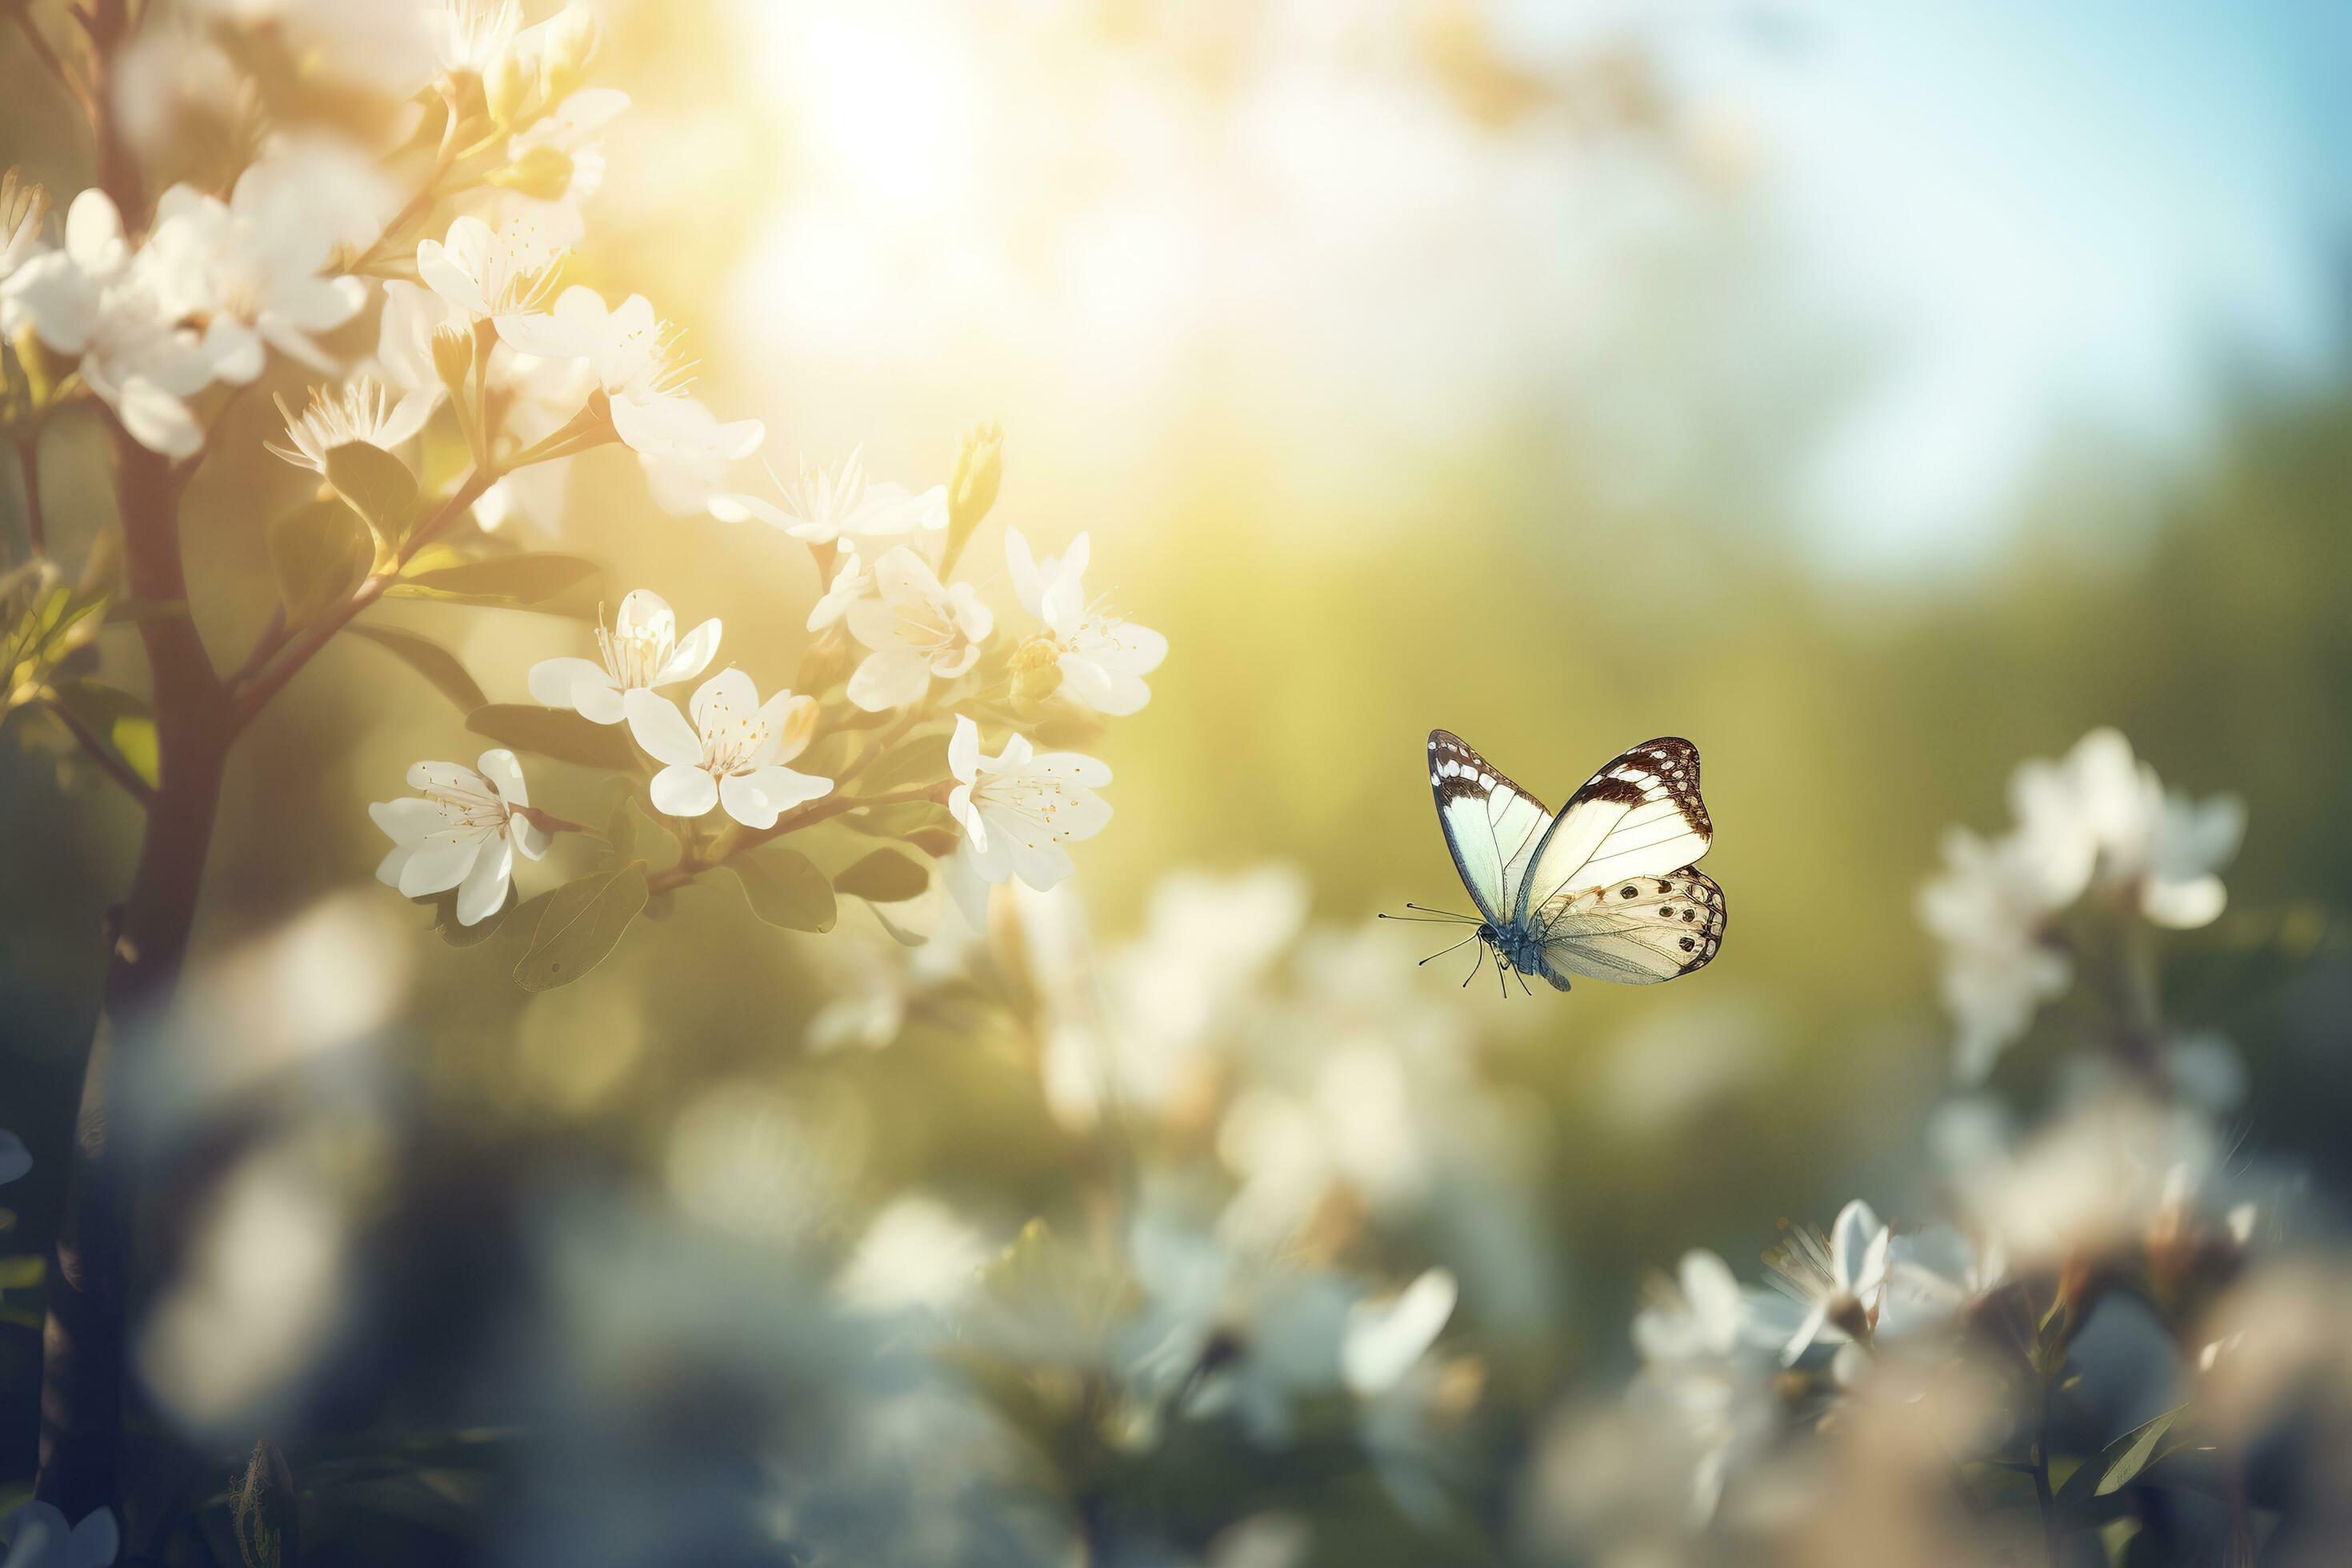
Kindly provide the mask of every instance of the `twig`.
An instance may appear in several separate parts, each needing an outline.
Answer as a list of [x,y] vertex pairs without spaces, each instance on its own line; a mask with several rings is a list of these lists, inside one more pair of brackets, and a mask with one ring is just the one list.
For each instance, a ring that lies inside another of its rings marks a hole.
[[401,547],[390,570],[372,572],[345,599],[290,635],[280,616],[275,619],[232,685],[229,722],[232,734],[242,730],[281,689],[355,616],[378,600],[398,577],[401,567],[424,545],[446,530],[493,482],[494,476],[477,468]]
[[66,728],[94,763],[143,808],[152,804],[154,790],[121,756],[61,700],[44,697],[41,704]]
[[689,855],[648,879],[648,894],[672,890],[695,879],[704,871],[711,869],[760,845],[855,809],[940,798],[940,786],[936,784],[868,796],[828,795],[785,813],[770,828],[752,830],[732,840],[723,853],[709,858]]
[[38,447],[40,428],[38,425],[19,437],[16,444],[26,501],[26,521],[32,552],[37,556],[47,554],[46,519],[41,496]]

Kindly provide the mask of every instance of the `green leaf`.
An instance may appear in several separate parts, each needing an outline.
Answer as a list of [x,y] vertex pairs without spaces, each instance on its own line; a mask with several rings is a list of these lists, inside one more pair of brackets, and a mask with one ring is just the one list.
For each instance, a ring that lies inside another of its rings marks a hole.
[[519,909],[516,889],[510,884],[505,903],[471,927],[461,923],[457,913],[457,889],[454,888],[440,893],[415,897],[410,901],[434,911],[433,928],[446,944],[454,948],[470,947],[489,939]]
[[930,801],[908,801],[847,812],[840,819],[846,827],[866,836],[905,840],[928,832],[941,832],[951,837],[961,830],[949,808]]
[[2185,1439],[2165,1440],[2190,1407],[2185,1404],[2167,1411],[2116,1438],[2069,1475],[2054,1500],[2061,1507],[2077,1509],[2126,1488],[2152,1463],[2185,1445]]
[[594,580],[600,570],[594,563],[577,557],[553,553],[519,553],[407,573],[387,588],[387,595],[499,607],[519,608],[543,605]]
[[88,680],[68,680],[54,685],[57,700],[101,738],[152,788],[159,780],[160,750],[156,728],[147,702],[135,695]]
[[41,1284],[46,1277],[46,1258],[37,1254],[24,1254],[0,1258],[0,1290],[35,1288]]
[[835,891],[862,898],[871,902],[896,902],[916,898],[929,889],[929,878],[926,868],[894,850],[876,850],[834,878]]
[[860,793],[877,795],[937,783],[951,775],[948,761],[949,734],[943,731],[904,739],[863,773],[857,781]]
[[638,755],[622,725],[600,726],[572,712],[527,704],[491,704],[475,709],[467,717],[467,728],[503,745],[579,765],[635,773],[638,768]]
[[350,507],[336,500],[320,500],[304,504],[278,519],[271,527],[267,543],[289,626],[300,627],[345,597],[367,576],[374,559],[374,546],[363,523]]
[[593,874],[557,889],[549,900],[530,947],[513,971],[517,981],[526,991],[547,991],[575,981],[609,955],[626,929],[646,904],[647,891],[645,863],[636,860],[617,870]]
[[768,923],[793,930],[822,933],[832,930],[838,913],[832,887],[811,861],[793,849],[770,847],[733,857],[722,865],[738,878],[754,914]]
[[367,442],[350,442],[332,448],[325,456],[324,471],[328,482],[386,547],[395,547],[404,540],[416,518],[419,498],[415,478],[401,459]]
[[347,628],[352,635],[372,641],[392,652],[446,695],[462,714],[488,705],[487,697],[454,655],[431,640],[405,630],[380,626],[354,624]]

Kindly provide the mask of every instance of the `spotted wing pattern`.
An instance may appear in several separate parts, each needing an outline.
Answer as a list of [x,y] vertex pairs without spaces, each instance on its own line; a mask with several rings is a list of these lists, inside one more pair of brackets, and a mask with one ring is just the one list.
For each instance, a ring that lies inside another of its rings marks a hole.
[[1686,865],[1665,875],[1623,879],[1552,899],[1538,915],[1546,978],[1564,991],[1570,973],[1617,983],[1653,984],[1685,975],[1708,963],[1718,951],[1727,923],[1727,907],[1721,889],[1705,874]]
[[1517,884],[1517,901],[1510,913],[1523,923],[1561,897],[1632,879],[1664,877],[1698,860],[1711,845],[1712,825],[1700,794],[1698,750],[1687,741],[1669,736],[1643,742],[1620,754],[1574,793],[1534,851],[1532,868]]
[[1494,767],[1458,736],[1439,729],[1430,733],[1427,750],[1429,775],[1444,837],[1465,887],[1486,920],[1499,928],[1510,919],[1517,905],[1528,863],[1554,819],[1540,801]]

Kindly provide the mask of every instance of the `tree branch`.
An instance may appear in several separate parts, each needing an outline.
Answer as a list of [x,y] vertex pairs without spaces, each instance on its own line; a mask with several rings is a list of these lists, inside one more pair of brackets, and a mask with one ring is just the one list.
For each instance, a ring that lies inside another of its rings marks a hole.
[[770,828],[751,830],[733,839],[722,854],[708,858],[689,855],[648,879],[648,894],[669,891],[691,882],[704,871],[709,870],[761,844],[858,808],[940,799],[944,790],[940,784],[868,796],[828,795],[785,813]]
[[46,517],[41,496],[38,446],[41,426],[37,426],[19,437],[16,444],[26,505],[26,521],[32,553],[37,556],[47,554]]
[[434,515],[400,547],[392,570],[372,573],[345,599],[298,630],[289,630],[280,612],[238,671],[231,695],[230,725],[232,733],[242,730],[296,674],[359,613],[380,599],[417,550],[450,527],[494,481],[494,476],[478,468],[445,500]]

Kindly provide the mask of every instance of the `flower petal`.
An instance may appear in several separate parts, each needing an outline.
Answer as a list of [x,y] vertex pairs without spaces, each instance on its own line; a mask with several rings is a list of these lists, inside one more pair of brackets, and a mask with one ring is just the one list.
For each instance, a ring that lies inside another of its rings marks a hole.
[[485,847],[459,887],[457,911],[461,927],[475,925],[497,911],[506,902],[510,888],[510,877],[514,850],[507,837],[502,835],[493,843]]
[[658,686],[694,679],[705,669],[715,656],[721,639],[721,622],[715,617],[699,624],[678,641],[670,658],[652,679],[651,685]]
[[679,764],[664,768],[651,782],[649,793],[656,809],[674,817],[698,817],[709,813],[719,801],[719,787],[709,773],[698,766]]
[[702,756],[701,742],[693,727],[672,701],[643,689],[634,689],[623,694],[624,711],[633,735],[641,748],[658,761],[677,766],[698,766]]
[[503,748],[493,748],[483,752],[478,761],[479,771],[497,789],[501,799],[510,806],[526,806],[530,805],[526,783],[518,760],[512,751]]
[[614,719],[598,721],[610,723],[619,719],[617,689],[603,665],[583,658],[566,657],[540,661],[531,667],[526,683],[532,699],[550,708],[578,710],[583,689],[600,689],[613,695],[615,707]]

